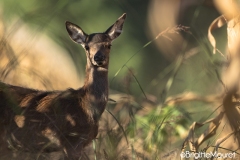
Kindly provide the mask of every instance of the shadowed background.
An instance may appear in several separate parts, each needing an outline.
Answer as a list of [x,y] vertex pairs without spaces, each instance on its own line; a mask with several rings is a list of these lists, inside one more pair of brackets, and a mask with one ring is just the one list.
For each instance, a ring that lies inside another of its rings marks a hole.
[[[107,108],[112,115],[107,112],[104,113],[100,125],[100,133],[95,143],[86,149],[86,156],[109,159],[116,158],[122,159],[127,158],[132,159],[136,158],[149,159],[161,157],[166,153],[173,151],[179,152],[182,143],[188,135],[189,127],[194,121],[203,121],[212,116],[212,111],[220,104],[214,100],[209,102],[203,98],[190,100],[184,103],[166,103],[169,98],[176,95],[193,92],[199,96],[216,95],[224,90],[220,80],[222,64],[226,59],[220,54],[212,55],[212,48],[207,37],[208,28],[212,21],[220,15],[212,1],[208,0],[193,1],[189,0],[154,0],[148,1],[140,0],[105,0],[92,2],[85,0],[74,1],[54,0],[50,1],[24,0],[20,1],[8,0],[1,0],[0,5],[0,32],[1,38],[0,51],[0,80],[12,84],[44,90],[58,90],[65,89],[70,87],[76,89],[82,86],[84,81],[86,57],[82,48],[70,40],[66,31],[64,22],[67,20],[79,25],[87,33],[102,32],[118,18],[122,13],[126,12],[128,16],[124,25],[123,34],[113,44],[109,66],[110,98],[112,99]],[[217,48],[225,54],[227,37],[226,26],[213,32],[217,42]],[[196,134],[200,135],[204,131],[205,127]]]

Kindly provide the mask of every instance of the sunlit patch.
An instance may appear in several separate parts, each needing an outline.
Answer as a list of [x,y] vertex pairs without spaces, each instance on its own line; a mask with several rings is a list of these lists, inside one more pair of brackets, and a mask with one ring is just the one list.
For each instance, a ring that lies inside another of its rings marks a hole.
[[49,95],[45,97],[40,100],[38,106],[36,108],[37,111],[42,113],[47,112],[49,111],[49,107],[52,102],[53,99],[57,96],[59,95],[57,94],[51,94],[53,95]]
[[79,133],[75,132],[71,132],[70,134],[69,132],[69,136],[74,136],[72,137],[76,136],[79,136]]
[[76,124],[75,120],[74,120],[70,114],[67,114],[65,118],[72,126],[75,126]]
[[43,136],[49,139],[52,144],[57,144],[55,145],[60,146],[60,142],[55,132],[49,128],[47,128],[41,132]]
[[19,128],[23,128],[25,124],[25,116],[21,115],[16,115],[14,118],[14,120],[16,124]]
[[24,99],[23,98],[20,104],[18,105],[22,107],[27,107],[30,103],[30,102],[34,97],[35,99],[35,95],[33,94],[29,94],[31,95],[27,95]]

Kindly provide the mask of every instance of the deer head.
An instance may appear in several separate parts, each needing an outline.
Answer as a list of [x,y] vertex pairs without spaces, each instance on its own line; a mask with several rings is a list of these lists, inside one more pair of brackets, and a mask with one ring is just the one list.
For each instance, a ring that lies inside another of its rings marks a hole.
[[66,28],[68,32],[71,39],[75,42],[82,45],[86,52],[87,57],[92,66],[107,68],[108,67],[109,59],[109,55],[112,41],[118,37],[122,32],[122,30],[125,18],[126,18],[126,14],[125,13],[120,17],[119,17],[117,21],[104,32],[102,33],[94,33],[89,35],[87,34],[78,26],[77,25],[67,21],[66,24]]

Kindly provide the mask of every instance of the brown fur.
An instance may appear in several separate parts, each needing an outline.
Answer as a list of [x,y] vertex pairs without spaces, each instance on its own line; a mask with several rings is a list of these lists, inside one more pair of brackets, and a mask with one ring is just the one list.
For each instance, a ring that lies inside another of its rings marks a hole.
[[77,90],[71,89],[63,91],[40,91],[11,85],[0,82],[0,133],[1,137],[0,144],[0,157],[5,154],[9,147],[15,150],[20,151],[36,153],[53,152],[58,151],[65,152],[68,159],[78,159],[80,156],[84,147],[88,144],[97,136],[98,130],[98,122],[104,110],[108,100],[108,69],[110,46],[111,42],[120,35],[126,14],[123,14],[105,33],[97,33],[89,35],[85,34],[80,27],[69,22],[66,22],[68,32],[73,41],[81,44],[86,50],[87,59],[85,83],[83,87]]
[[[87,99],[86,101],[87,91],[83,89],[76,90],[70,89],[65,91],[47,92],[36,91],[29,89],[25,96],[28,97],[27,102],[25,97],[20,93],[16,91],[21,88],[9,85],[4,86],[9,88],[8,93],[0,91],[0,99],[3,100],[0,104],[1,112],[1,126],[5,132],[4,139],[10,142],[10,144],[14,149],[34,152],[45,151],[49,152],[51,151],[66,150],[68,154],[74,152],[71,154],[78,155],[82,148],[92,141],[91,140],[95,138],[97,134],[98,120],[94,118],[93,111],[89,108]],[[49,138],[49,136],[55,137],[60,142],[53,141]],[[4,95],[10,95],[17,98],[10,98]],[[44,134],[47,129],[50,136]]]

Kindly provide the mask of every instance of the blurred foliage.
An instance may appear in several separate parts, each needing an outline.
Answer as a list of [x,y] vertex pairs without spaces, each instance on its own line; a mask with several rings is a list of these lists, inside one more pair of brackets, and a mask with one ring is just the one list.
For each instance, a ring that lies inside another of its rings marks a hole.
[[145,149],[150,152],[158,150],[163,149],[165,144],[169,141],[167,138],[171,132],[171,136],[173,137],[177,136],[178,137],[183,134],[185,130],[183,126],[187,127],[186,126],[187,119],[183,118],[182,115],[184,115],[180,111],[176,109],[171,107],[165,106],[159,113],[158,108],[152,110],[151,112],[144,116],[136,115],[136,128],[142,128],[142,132],[137,132],[141,134],[141,136],[132,134],[132,136],[130,133],[130,137],[134,139],[136,137],[140,137],[140,138],[145,140],[144,145],[144,149]]

